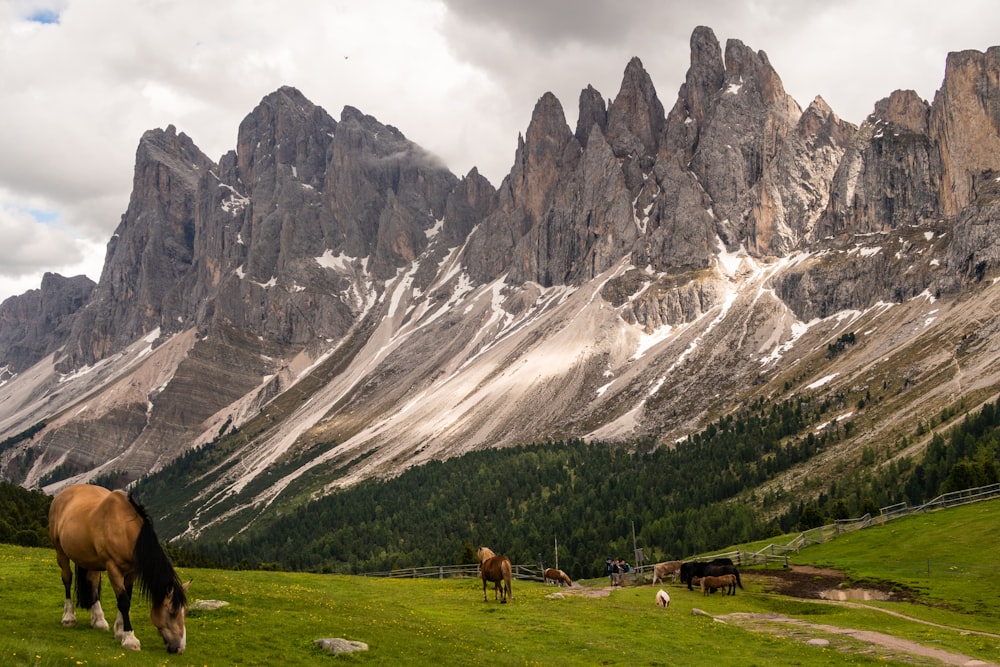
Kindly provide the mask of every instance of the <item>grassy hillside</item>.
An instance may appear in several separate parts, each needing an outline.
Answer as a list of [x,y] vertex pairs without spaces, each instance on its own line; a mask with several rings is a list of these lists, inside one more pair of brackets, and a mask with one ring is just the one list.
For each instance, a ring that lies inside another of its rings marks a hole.
[[[580,595],[552,598],[555,588],[517,580],[511,605],[483,602],[481,583],[473,580],[406,580],[298,573],[181,569],[182,578],[193,578],[190,599],[220,599],[230,604],[216,611],[191,611],[188,620],[188,650],[183,656],[169,656],[148,620],[148,605],[138,600],[132,617],[144,649],[140,654],[125,653],[109,634],[89,629],[84,611],[76,628],[61,628],[62,587],[51,550],[0,545],[0,584],[5,608],[0,618],[0,662],[16,665],[115,664],[142,665],[271,665],[275,664],[622,665],[749,665],[935,664],[927,659],[914,658],[899,647],[866,642],[856,636],[831,631],[834,627],[872,630],[985,661],[1000,662],[1000,637],[991,634],[1000,618],[1000,574],[994,561],[1000,500],[899,520],[881,528],[867,529],[803,551],[792,561],[844,568],[854,579],[879,579],[907,587],[916,595],[910,602],[837,604],[794,598],[772,592],[772,571],[744,572],[745,589],[733,597],[706,596],[667,584],[673,602],[667,611],[654,606],[655,587],[637,586],[612,591],[605,597]],[[340,637],[369,643],[368,652],[333,659],[312,644],[320,637]],[[597,594],[604,585],[604,578],[583,583],[586,591]],[[767,625],[761,621],[777,615],[797,622]],[[930,576],[910,565],[928,560],[932,562]],[[107,585],[103,602],[105,610],[115,608]],[[829,647],[807,645],[808,639],[827,639]],[[696,607],[711,615],[692,615]]]
[[1000,541],[1000,499],[930,512],[858,531],[821,545],[812,546],[802,551],[796,560],[841,569],[853,580],[891,582],[914,595],[919,603],[915,612],[924,618],[949,621],[956,617],[967,627],[1000,632],[1000,554],[996,546]]

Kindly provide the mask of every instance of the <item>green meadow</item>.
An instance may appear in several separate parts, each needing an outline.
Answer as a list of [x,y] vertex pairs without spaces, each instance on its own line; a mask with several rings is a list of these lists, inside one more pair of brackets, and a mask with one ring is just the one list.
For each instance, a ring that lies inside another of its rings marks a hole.
[[[793,565],[809,564],[842,570],[855,585],[894,586],[907,595],[906,601],[833,603],[773,593],[766,570],[744,569],[744,588],[731,597],[707,596],[671,583],[663,586],[673,598],[668,610],[654,606],[657,585],[625,586],[602,597],[605,579],[581,582],[586,596],[532,582],[514,581],[514,600],[504,606],[493,600],[492,585],[484,603],[481,582],[467,579],[386,579],[340,575],[180,568],[182,579],[191,578],[190,600],[222,600],[230,604],[213,611],[190,610],[187,623],[188,646],[184,655],[168,655],[148,618],[149,604],[137,598],[131,614],[143,651],[125,652],[109,633],[90,629],[88,612],[80,610],[76,627],[61,627],[62,589],[52,550],[0,545],[0,664],[7,665],[610,665],[942,665],[933,657],[918,657],[898,647],[868,642],[841,629],[867,630],[987,662],[1000,663],[1000,567],[996,562],[1000,532],[1000,500],[911,517],[846,535],[831,542],[805,549],[791,559]],[[329,636],[367,643],[368,651],[334,656],[317,647],[313,640]],[[101,602],[110,619],[116,605],[106,581]]]

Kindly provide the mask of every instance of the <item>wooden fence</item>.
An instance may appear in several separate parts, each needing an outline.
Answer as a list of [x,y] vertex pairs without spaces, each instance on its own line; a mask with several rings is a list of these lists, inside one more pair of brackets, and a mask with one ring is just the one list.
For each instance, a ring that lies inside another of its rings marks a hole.
[[875,525],[881,525],[894,519],[919,513],[992,499],[1000,497],[1000,483],[943,494],[921,505],[908,506],[905,502],[879,509],[879,514],[874,516],[867,514],[859,518],[838,520],[833,523],[802,532],[788,543],[784,545],[770,544],[761,551],[776,555],[793,553],[808,545],[824,543],[843,534]]
[[[457,564],[453,565],[399,568],[388,571],[363,573],[362,576],[367,576],[393,578],[435,578],[439,579],[454,578],[479,578],[479,564]],[[543,581],[542,570],[536,565],[512,565],[513,577],[520,580],[528,580]]]
[[[880,525],[897,518],[923,512],[982,501],[1000,497],[1000,482],[990,485],[944,494],[926,503],[911,507],[904,503],[881,508],[878,515],[873,516],[869,514],[853,519],[836,520],[830,524],[802,532],[786,544],[770,544],[757,551],[737,550],[701,557],[697,560],[711,560],[715,558],[730,558],[739,567],[762,565],[766,567],[772,565],[788,567],[790,555],[811,544],[820,544],[847,533],[874,525]],[[381,572],[364,573],[364,576],[399,578],[479,578],[478,564],[460,564],[456,565],[402,568]],[[653,563],[633,568],[625,577],[625,583],[640,584],[652,581]],[[536,565],[512,565],[514,579],[542,581],[542,569]]]

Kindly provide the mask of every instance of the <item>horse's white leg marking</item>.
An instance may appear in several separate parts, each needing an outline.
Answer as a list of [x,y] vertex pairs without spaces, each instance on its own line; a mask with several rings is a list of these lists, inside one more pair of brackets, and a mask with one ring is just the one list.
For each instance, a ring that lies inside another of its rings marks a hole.
[[114,633],[115,639],[119,640],[123,640],[125,635],[124,630],[124,621],[121,612],[118,612],[114,625]]
[[133,631],[130,631],[126,633],[125,632],[121,643],[124,648],[137,651],[141,650],[141,646]]
[[62,625],[68,627],[76,624],[76,618],[73,604],[70,599],[66,599],[64,603],[64,611],[61,622]]
[[102,609],[100,601],[96,601],[91,608],[91,626],[100,630],[108,630],[109,626]]

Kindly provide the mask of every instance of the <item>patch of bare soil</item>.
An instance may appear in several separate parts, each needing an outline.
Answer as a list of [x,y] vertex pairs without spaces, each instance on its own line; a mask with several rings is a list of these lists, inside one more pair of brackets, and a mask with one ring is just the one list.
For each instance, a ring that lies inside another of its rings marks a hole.
[[[837,570],[803,565],[794,565],[788,568],[755,572],[751,575],[764,583],[765,591],[806,599],[883,599],[899,601],[912,599],[912,593],[888,582],[872,581],[848,581],[843,573]],[[871,596],[860,595],[854,596],[852,592],[872,592]],[[840,596],[834,595],[839,592]]]
[[545,597],[552,598],[562,598],[568,596],[578,596],[596,598],[608,597],[613,589],[611,586],[597,588],[585,587],[578,584],[573,584],[572,586],[564,587],[559,587],[558,591],[549,594]]

